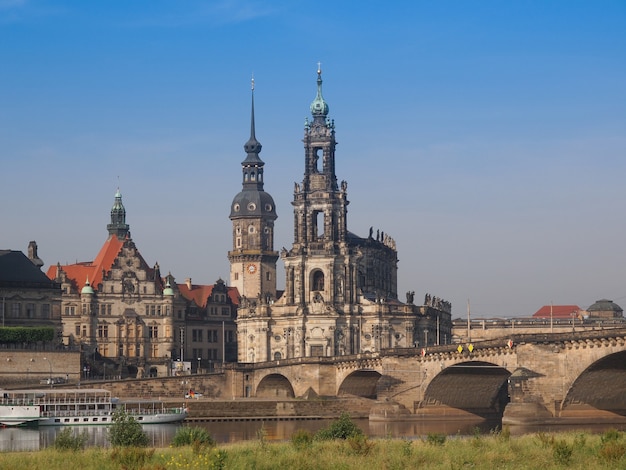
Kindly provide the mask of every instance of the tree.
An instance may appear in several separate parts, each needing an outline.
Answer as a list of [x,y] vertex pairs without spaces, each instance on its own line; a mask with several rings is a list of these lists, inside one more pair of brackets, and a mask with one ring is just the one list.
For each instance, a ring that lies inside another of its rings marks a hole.
[[146,447],[148,444],[148,436],[143,430],[141,424],[130,415],[122,408],[118,408],[115,412],[112,419],[113,423],[109,430],[109,438],[110,442],[113,447]]

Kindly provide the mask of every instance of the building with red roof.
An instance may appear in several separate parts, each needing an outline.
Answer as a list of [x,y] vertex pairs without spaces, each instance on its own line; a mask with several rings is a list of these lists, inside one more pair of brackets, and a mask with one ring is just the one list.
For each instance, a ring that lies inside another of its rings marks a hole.
[[[107,373],[116,376],[158,376],[171,374],[175,363],[193,358],[192,364],[197,367],[223,361],[237,358],[231,351],[236,349],[235,319],[238,296],[236,289],[223,287],[191,285],[191,280],[184,284],[177,284],[171,275],[162,277],[158,263],[151,267],[142,256],[131,237],[121,193],[118,188],[111,212],[111,222],[107,225],[108,237],[94,260],[65,265],[58,264],[48,269],[47,276],[61,285],[62,296],[61,313],[64,343],[71,345],[79,345],[86,359],[85,372],[87,376],[103,376]],[[219,307],[219,314],[211,316],[209,312]],[[224,340],[230,338],[234,344],[223,344]],[[222,314],[222,307],[228,308],[228,314]],[[224,296],[217,294],[220,289],[226,292]],[[227,359],[226,351],[231,352]]]
[[568,319],[577,318],[583,313],[580,307],[576,305],[544,305],[536,312],[532,316],[533,318],[554,319]]

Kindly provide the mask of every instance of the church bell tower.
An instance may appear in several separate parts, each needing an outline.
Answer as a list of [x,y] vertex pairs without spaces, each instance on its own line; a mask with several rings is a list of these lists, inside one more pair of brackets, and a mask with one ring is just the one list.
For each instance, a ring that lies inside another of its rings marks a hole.
[[322,95],[322,71],[318,66],[317,75],[317,94],[310,107],[312,121],[306,118],[304,133],[305,168],[303,182],[295,184],[293,201],[294,213],[294,242],[291,250],[283,254],[286,270],[286,283],[285,300],[287,304],[299,306],[311,313],[311,308],[334,305],[337,310],[344,312],[350,308],[346,306],[356,302],[356,287],[355,254],[348,248],[347,214],[347,182],[338,183],[335,171],[335,123],[328,117],[329,107]]
[[249,299],[262,297],[266,300],[276,299],[276,262],[279,254],[274,250],[274,222],[277,217],[274,201],[270,194],[264,191],[264,162],[258,157],[262,147],[255,135],[254,90],[254,79],[252,79],[251,125],[250,138],[243,147],[247,155],[242,164],[242,190],[233,199],[229,218],[232,222],[232,250],[227,253],[230,264],[230,284],[238,289],[240,295]]

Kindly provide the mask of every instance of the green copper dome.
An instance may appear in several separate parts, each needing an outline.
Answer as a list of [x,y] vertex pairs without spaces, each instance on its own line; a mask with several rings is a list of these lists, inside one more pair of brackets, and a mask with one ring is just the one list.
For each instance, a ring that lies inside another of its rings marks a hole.
[[174,296],[174,292],[170,285],[169,278],[163,291],[163,296]]
[[81,291],[81,295],[86,294],[92,295],[95,293],[89,282],[88,277],[85,284]]
[[317,90],[317,94],[310,107],[313,116],[327,116],[329,111],[328,105],[323,98],[322,93],[322,87],[321,68],[318,67]]

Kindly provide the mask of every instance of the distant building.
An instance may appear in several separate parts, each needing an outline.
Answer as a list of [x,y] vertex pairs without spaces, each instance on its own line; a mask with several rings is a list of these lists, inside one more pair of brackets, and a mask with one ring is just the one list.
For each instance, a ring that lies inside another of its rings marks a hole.
[[311,105],[312,121],[306,120],[304,131],[304,180],[295,184],[292,205],[294,209],[292,248],[282,248],[280,255],[285,265],[286,286],[284,292],[277,292],[275,281],[277,253],[273,245],[273,224],[277,217],[273,199],[263,190],[264,162],[258,157],[262,147],[255,137],[254,94],[252,104],[251,135],[244,147],[248,157],[242,162],[243,188],[232,201],[230,216],[233,226],[233,249],[228,253],[231,266],[231,284],[238,287],[241,297],[237,320],[239,362],[256,362],[314,356],[337,356],[380,351],[387,348],[423,347],[451,341],[451,305],[443,300],[428,296],[423,306],[414,305],[412,292],[408,292],[406,304],[398,300],[397,283],[397,254],[395,241],[387,233],[371,228],[367,237],[360,237],[349,231],[347,223],[347,181],[338,182],[335,170],[335,123],[328,116],[329,107],[322,96],[322,76],[318,69],[316,96]]
[[575,305],[544,305],[536,312],[531,316],[534,318],[551,319],[564,319],[581,318],[583,312],[579,306]]
[[187,302],[184,335],[184,360],[192,362],[192,369],[214,370],[216,366],[224,362],[237,362],[237,338],[235,321],[237,312],[239,294],[235,287],[228,287],[223,280],[219,279],[214,285],[200,285],[192,284],[191,279],[187,279],[185,283],[176,285],[181,295]]
[[586,312],[589,318],[599,318],[610,319],[623,318],[623,309],[618,305],[611,300],[606,299],[602,299],[597,301],[588,308]]
[[32,240],[29,245],[30,259],[20,251],[8,250],[0,250],[0,316],[1,326],[47,326],[54,327],[60,340],[62,330],[61,319],[61,286],[47,277],[40,269],[42,263],[37,254],[37,244]]

